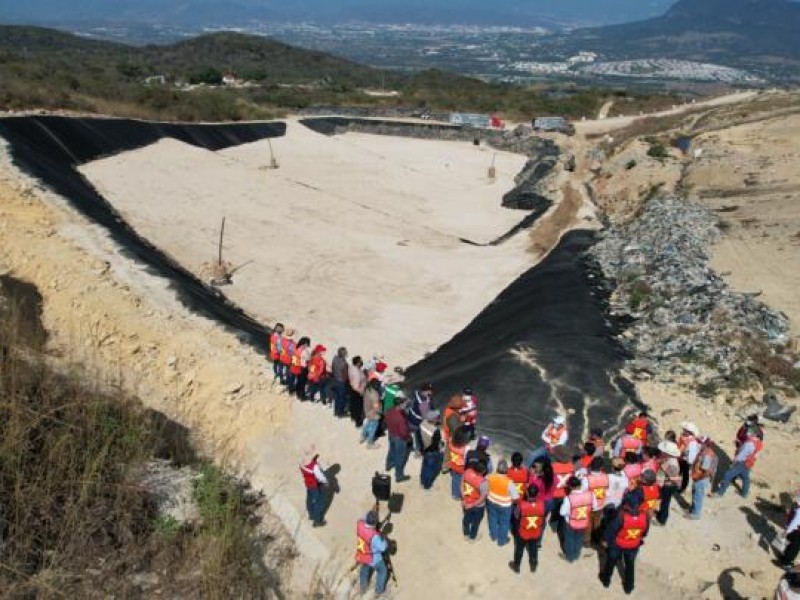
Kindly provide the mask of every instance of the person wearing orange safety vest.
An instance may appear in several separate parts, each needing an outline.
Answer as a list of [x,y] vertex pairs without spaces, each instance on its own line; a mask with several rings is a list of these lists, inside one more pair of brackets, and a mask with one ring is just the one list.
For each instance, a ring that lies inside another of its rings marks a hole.
[[638,486],[640,477],[643,470],[643,466],[636,456],[628,453],[624,458],[625,463],[624,472],[628,480],[628,491],[632,491]]
[[446,461],[451,477],[451,494],[454,500],[462,500],[461,485],[461,480],[465,471],[466,463],[465,457],[467,449],[466,442],[467,444],[466,434],[459,428],[453,432],[450,440],[447,443],[447,450]]
[[648,441],[648,436],[653,433],[653,426],[649,420],[647,411],[641,411],[636,419],[629,422],[625,429],[626,433],[641,441],[643,446],[646,446]]
[[599,576],[604,587],[610,587],[611,579],[618,563],[622,560],[623,572],[622,576],[623,584],[623,589],[626,594],[632,593],[635,585],[635,561],[644,538],[648,532],[648,519],[645,511],[641,509],[641,503],[639,495],[631,494],[624,502],[621,509],[610,523],[606,530],[607,558],[603,569]]
[[742,483],[741,492],[741,496],[744,498],[748,497],[750,485],[750,474],[752,469],[755,464],[760,453],[763,449],[763,441],[759,438],[755,427],[748,428],[748,436],[745,441],[740,447],[735,457],[731,466],[725,473],[715,496],[719,497],[723,496],[734,479],[741,478]]
[[523,465],[523,457],[521,453],[516,452],[511,455],[511,465],[508,469],[507,475],[515,485],[519,497],[523,498],[526,490],[528,486],[529,472]]
[[290,376],[289,369],[291,365],[292,356],[295,350],[295,342],[293,338],[294,334],[294,329],[290,328],[285,331],[281,338],[281,346],[279,358],[281,365],[281,370],[282,374],[281,381],[283,385],[288,386]]
[[308,372],[308,363],[311,355],[310,342],[310,338],[303,336],[297,343],[291,358],[290,370],[290,392],[295,394],[301,400],[305,399],[306,388]]
[[478,415],[478,400],[476,395],[471,388],[465,388],[462,393],[464,404],[460,411],[461,418],[466,432],[469,434],[471,440],[475,438],[475,434]]
[[652,470],[648,469],[643,471],[640,480],[640,485],[643,495],[642,508],[647,514],[648,520],[652,518],[654,514],[658,511],[660,506],[661,490],[657,482],[656,472]]
[[698,441],[701,445],[701,449],[691,467],[692,489],[692,501],[691,510],[684,516],[688,519],[695,520],[699,520],[701,517],[704,499],[710,489],[716,474],[718,463],[718,459],[714,450],[711,438],[707,436],[701,436]]
[[487,475],[488,490],[487,505],[487,514],[490,539],[495,542],[501,547],[508,543],[514,504],[520,497],[514,482],[507,476],[508,466],[506,460],[502,459],[498,461],[497,472]]
[[280,362],[280,358],[282,343],[282,335],[284,331],[284,325],[281,323],[276,323],[269,338],[269,357],[272,362],[273,370],[273,384],[277,381],[282,379],[282,363]]
[[593,541],[598,542],[605,508],[607,504],[607,494],[610,483],[609,477],[605,470],[604,460],[600,457],[595,457],[589,467],[589,471],[585,479],[587,488],[594,496],[595,502],[591,516],[591,525],[588,532],[584,536],[584,545],[588,545],[588,542]]
[[562,503],[559,512],[562,518],[563,550],[565,559],[569,562],[575,562],[580,556],[585,530],[591,528],[591,513],[596,507],[595,495],[587,489],[583,489],[582,480],[573,476],[568,483],[569,493]]
[[318,392],[320,395],[320,401],[324,403],[326,399],[326,386],[328,377],[327,362],[325,358],[325,353],[328,349],[323,345],[317,344],[313,350],[308,365],[308,386],[307,393],[308,399],[314,402]]
[[575,468],[569,452],[565,446],[557,446],[553,455],[552,468],[554,477],[553,498],[553,504],[552,511],[550,515],[550,524],[555,527],[560,520],[560,507],[569,491],[568,485],[570,480],[575,474]]
[[376,511],[370,511],[363,520],[357,521],[356,540],[356,550],[355,559],[359,569],[359,585],[362,596],[368,591],[369,581],[374,571],[377,575],[375,591],[377,596],[385,593],[389,575],[388,568],[382,555],[389,550],[388,541],[378,532],[378,515]]
[[461,481],[461,497],[463,513],[462,524],[463,535],[467,541],[475,541],[477,537],[479,528],[484,515],[488,493],[488,483],[485,477],[485,465],[479,462],[464,471]]
[[614,447],[613,457],[622,458],[624,459],[626,455],[631,454],[638,458],[640,456],[643,446],[643,442],[630,434],[626,433],[619,437]]
[[558,415],[552,419],[541,435],[542,445],[531,452],[526,463],[529,469],[538,458],[548,456],[552,456],[556,448],[565,446],[569,438],[566,425],[566,419],[562,416]]
[[445,444],[449,443],[451,435],[463,423],[460,411],[464,404],[462,395],[454,395],[449,400],[442,417],[442,428],[443,440]]
[[523,554],[527,549],[530,571],[535,572],[538,565],[538,553],[545,523],[545,503],[538,500],[539,487],[530,484],[525,491],[525,496],[521,497],[514,509],[513,525],[514,539],[514,551],[513,560],[508,564],[512,571],[519,573]]
[[800,600],[800,565],[793,566],[789,565],[779,582],[774,595],[774,600]]

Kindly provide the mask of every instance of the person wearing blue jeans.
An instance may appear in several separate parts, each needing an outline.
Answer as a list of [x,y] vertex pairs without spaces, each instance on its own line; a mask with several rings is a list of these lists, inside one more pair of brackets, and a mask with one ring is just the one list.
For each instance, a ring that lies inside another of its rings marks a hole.
[[486,499],[488,495],[488,483],[485,478],[486,468],[484,464],[480,462],[467,469],[461,478],[461,499],[463,512],[462,523],[463,536],[470,541],[476,540],[481,522],[484,516],[486,507]]
[[399,482],[405,481],[409,478],[405,474],[404,470],[408,460],[409,454],[409,448],[407,439],[390,436],[389,437],[389,448],[386,463],[386,471],[395,468],[395,480]]
[[750,485],[750,469],[742,462],[734,462],[724,475],[717,491],[717,496],[721,497],[726,493],[727,489],[736,478],[741,478],[741,496],[744,498],[748,497]]
[[451,494],[454,500],[461,500],[461,496],[462,474],[456,472],[451,469],[450,471],[451,479]]
[[318,455],[313,446],[303,454],[304,456],[300,463],[300,469],[306,489],[306,506],[308,517],[313,523],[313,527],[319,527],[324,525],[323,515],[325,504],[325,499],[324,488],[328,483],[327,479],[318,462]]
[[420,476],[420,480],[421,484],[424,489],[430,489],[442,468],[444,456],[441,451],[425,451],[423,455]]
[[470,540],[475,540],[477,537],[479,529],[485,513],[486,507],[484,505],[479,506],[467,509],[463,509],[463,514],[462,525],[463,535]]
[[386,413],[385,420],[389,443],[386,461],[386,471],[395,468],[395,480],[399,483],[410,479],[404,471],[409,455],[409,446],[411,436],[405,414],[405,406],[402,400],[399,400],[392,409]]
[[498,462],[497,472],[487,476],[488,488],[487,513],[490,538],[502,547],[509,542],[509,536],[514,503],[519,499],[519,493],[515,484],[507,475],[508,467],[506,460],[502,459]]
[[734,479],[741,478],[742,483],[741,492],[741,496],[744,498],[748,497],[750,485],[750,473],[756,458],[762,447],[762,443],[755,433],[755,428],[749,428],[747,432],[748,437],[744,443],[740,446],[738,451],[731,466],[724,475],[716,494],[719,498],[723,496]]
[[389,550],[388,542],[376,529],[378,522],[378,514],[374,511],[370,511],[364,520],[357,523],[357,538],[356,561],[360,565],[359,578],[359,584],[361,595],[366,594],[373,573],[377,575],[375,589],[376,595],[384,594],[388,581],[389,573],[383,554]]
[[693,520],[697,520],[701,518],[704,499],[708,492],[714,477],[717,466],[717,458],[714,452],[710,438],[704,436],[697,439],[701,446],[701,450],[691,468],[691,476],[693,481],[692,492],[692,504],[690,512],[685,516]]

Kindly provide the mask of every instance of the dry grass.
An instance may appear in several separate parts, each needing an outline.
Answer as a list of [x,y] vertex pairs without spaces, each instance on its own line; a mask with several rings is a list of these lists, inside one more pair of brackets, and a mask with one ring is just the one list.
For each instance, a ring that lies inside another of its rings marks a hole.
[[41,353],[47,338],[39,320],[40,300],[34,288],[5,277],[0,279],[0,543],[0,589],[3,597],[141,597],[144,592],[133,576],[146,574],[151,582],[147,595],[217,598],[268,598],[281,596],[278,575],[264,567],[265,548],[272,540],[259,533],[255,515],[261,497],[247,492],[234,480],[207,463],[198,463],[201,474],[193,494],[202,519],[198,524],[182,525],[159,516],[152,498],[140,482],[145,464],[154,458],[190,459],[185,430],[163,418],[154,418],[139,401],[80,371],[52,367]]

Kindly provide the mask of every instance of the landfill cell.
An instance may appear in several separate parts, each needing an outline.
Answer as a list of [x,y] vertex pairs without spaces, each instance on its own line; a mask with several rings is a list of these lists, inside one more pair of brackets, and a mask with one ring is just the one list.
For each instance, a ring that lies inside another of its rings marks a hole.
[[265,139],[284,136],[286,127],[284,123],[252,123],[211,125],[158,123],[124,119],[94,118],[77,118],[54,116],[29,116],[0,119],[0,135],[8,141],[13,163],[64,198],[81,213],[106,229],[125,254],[142,262],[155,274],[166,278],[184,304],[192,310],[233,329],[246,341],[263,351],[267,349],[269,328],[256,321],[214,289],[206,285],[139,235],[75,168],[81,164],[104,157],[146,146],[167,136],[212,151]]
[[618,373],[627,354],[616,340],[617,326],[606,317],[609,288],[597,268],[584,254],[594,242],[595,235],[588,231],[574,231],[567,234],[547,257],[512,283],[463,330],[435,352],[406,370],[406,379],[411,388],[431,381],[439,407],[465,386],[471,387],[478,397],[480,405],[479,429],[508,450],[526,450],[537,445],[542,430],[555,414],[566,414],[572,442],[586,435],[590,427],[602,427],[606,432],[617,431],[622,414],[634,409],[632,388]]
[[[526,449],[534,445],[547,421],[556,413],[566,413],[573,441],[593,426],[616,429],[623,413],[632,409],[630,386],[618,376],[625,354],[615,340],[616,326],[606,318],[608,289],[597,268],[587,261],[584,254],[594,241],[592,232],[578,231],[567,234],[544,260],[514,281],[462,331],[439,349],[407,370],[408,388],[431,380],[440,407],[448,396],[470,385],[481,400],[479,428],[510,449]],[[284,123],[252,123],[207,125],[158,123],[121,119],[26,116],[0,119],[0,135],[9,142],[13,163],[67,200],[89,219],[105,228],[124,253],[146,264],[151,272],[168,280],[182,302],[192,310],[234,330],[242,340],[265,353],[270,329],[252,318],[215,289],[207,286],[138,234],[75,168],[83,163],[145,146],[167,137],[213,151],[286,134]],[[527,227],[550,206],[543,202],[524,220]],[[318,127],[334,133],[339,120],[316,120]]]

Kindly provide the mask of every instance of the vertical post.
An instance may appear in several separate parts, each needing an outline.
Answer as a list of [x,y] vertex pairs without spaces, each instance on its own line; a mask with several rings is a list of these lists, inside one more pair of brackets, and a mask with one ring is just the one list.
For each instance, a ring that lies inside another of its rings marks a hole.
[[222,220],[220,235],[219,239],[218,254],[218,265],[222,266],[222,260],[223,238],[224,234],[225,224],[226,217],[223,217]]

